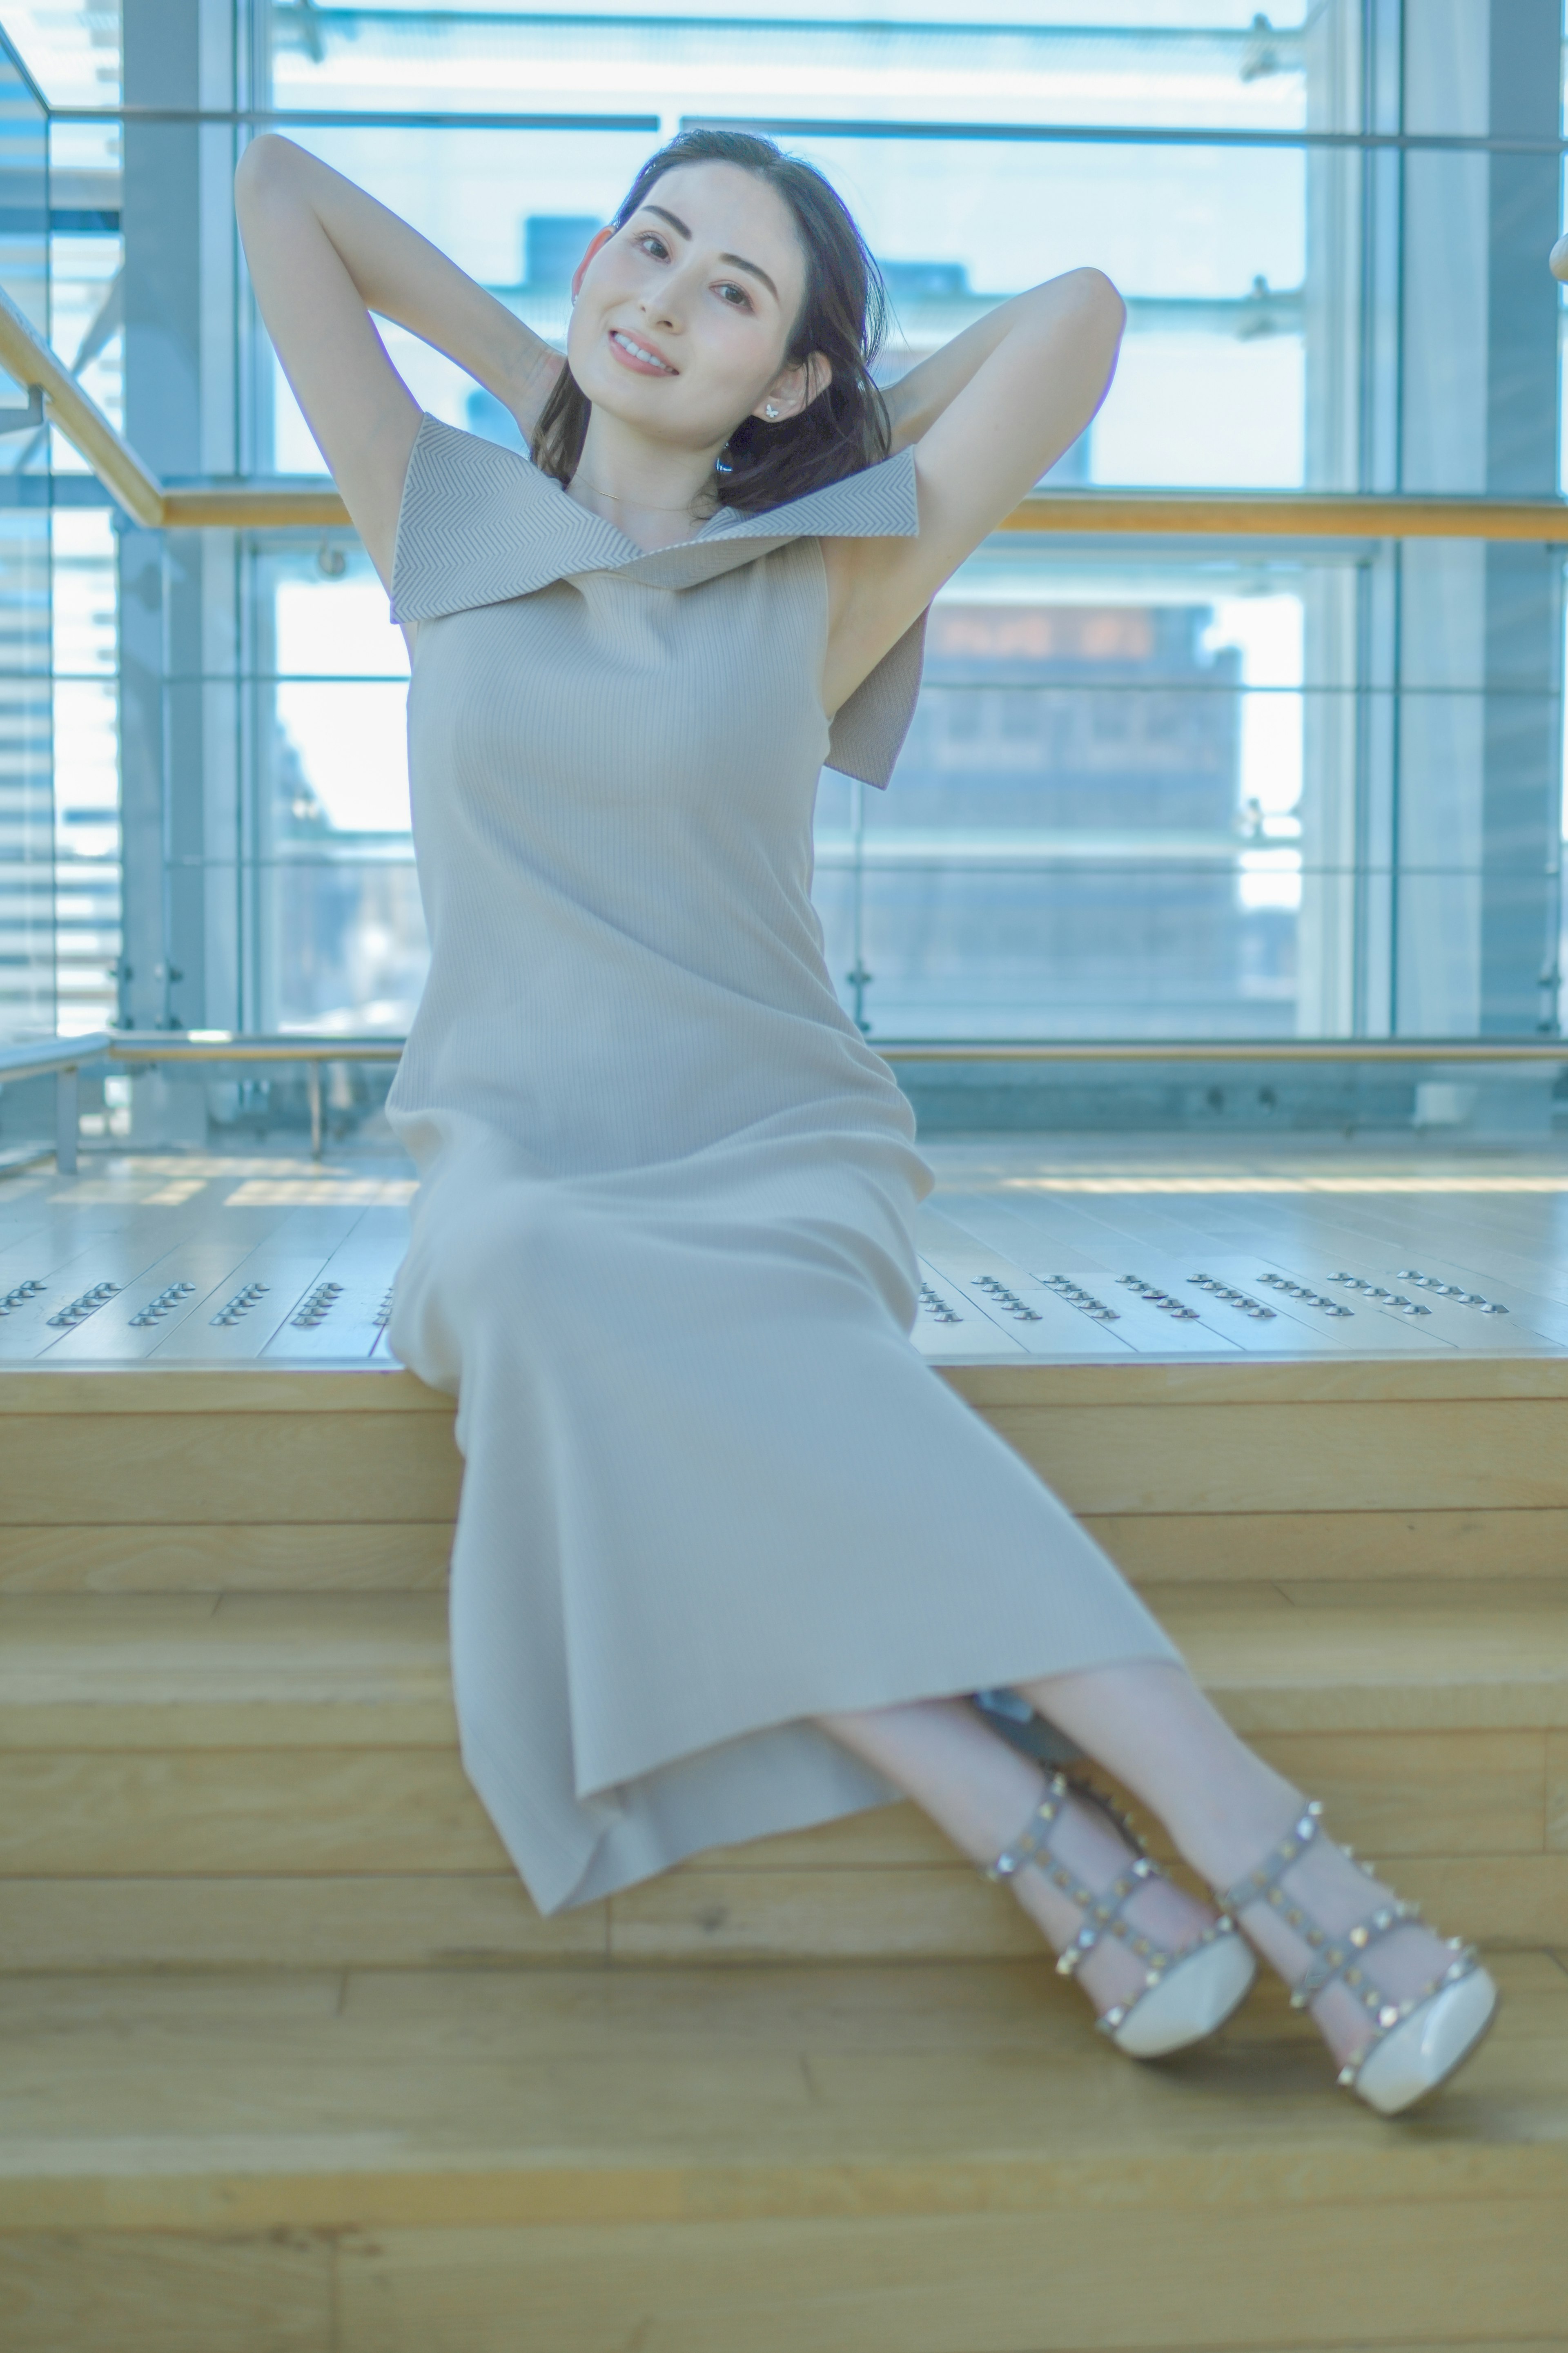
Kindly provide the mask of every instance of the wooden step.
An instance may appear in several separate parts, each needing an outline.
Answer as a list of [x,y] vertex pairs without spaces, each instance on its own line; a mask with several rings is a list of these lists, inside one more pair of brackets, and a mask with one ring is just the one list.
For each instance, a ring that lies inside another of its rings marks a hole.
[[[1508,2007],[1477,2063],[1430,2113],[1387,2126],[1339,2094],[1310,2029],[1266,1988],[1219,2042],[1179,2063],[1140,2069],[1105,2048],[1019,1912],[907,1807],[710,1855],[607,1903],[543,1922],[533,1913],[459,1768],[447,1681],[442,1589],[460,1479],[449,1400],[375,1358],[353,1369],[84,1364],[103,1335],[79,1335],[58,1368],[0,1368],[0,2340],[7,2353],[1534,2353],[1563,2345],[1568,2053],[1568,1308],[1538,1269],[1531,1301],[1499,1292],[1495,1216],[1486,1279],[1516,1322],[1372,1353],[1162,1363],[1163,1326],[1113,1361],[976,1361],[940,1369],[1080,1514],[1155,1602],[1226,1711],[1441,1924],[1498,1944]],[[1135,1212],[1098,1176],[1047,1237],[1093,1245],[1096,1220],[1117,1233],[1110,1270],[1154,1270],[1180,1196]],[[1477,1203],[1443,1210],[1402,1202],[1375,1247],[1457,1280]],[[955,1203],[954,1282],[1008,1237]],[[1318,1214],[1325,1266],[1364,1263]],[[1232,1187],[1215,1232],[1258,1222]],[[232,1197],[215,1225],[277,1211]]]
[[[529,1905],[459,1766],[449,1685],[442,1594],[36,1596],[0,1599],[0,1967],[30,1968],[510,1960],[962,1957],[1027,1951],[1030,1932],[1004,1892],[984,1884],[912,1809],[885,1809],[819,1830],[709,1854],[608,1903],[542,1922]],[[1523,1583],[1171,1587],[1164,1619],[1223,1710],[1295,1781],[1323,1797],[1338,1833],[1379,1861],[1451,1931],[1525,1945],[1568,1935],[1568,1620],[1550,1587]]]
[[1067,2348],[1497,2347],[1559,2337],[1568,2285],[1568,1972],[1544,1952],[1502,1958],[1503,2015],[1472,2067],[1428,2113],[1389,2126],[1340,2093],[1311,2029],[1264,1988],[1222,2039],[1181,2061],[1140,2068],[1094,2037],[1080,1997],[1041,1962],[857,1969],[335,1973],[14,1980],[0,1989],[7,2063],[0,2105],[0,2307],[16,2353],[1032,2353]]
[[[1141,1586],[1232,1578],[1568,1578],[1568,1358],[1491,1358],[1343,1362],[969,1366],[937,1372],[1039,1471]],[[400,1370],[307,1371],[227,1366],[200,1373],[144,1366],[91,1371],[0,1368],[0,1591],[428,1591],[442,1582],[460,1482],[451,1402]]]

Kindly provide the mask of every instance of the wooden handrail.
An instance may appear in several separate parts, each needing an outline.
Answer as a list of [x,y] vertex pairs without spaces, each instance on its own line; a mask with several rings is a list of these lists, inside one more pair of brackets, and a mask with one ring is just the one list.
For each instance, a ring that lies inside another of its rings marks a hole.
[[[1011,532],[1050,534],[1350,539],[1430,537],[1568,544],[1568,501],[1238,491],[1065,490],[1035,492],[1024,500],[1001,527]],[[42,387],[47,416],[130,516],[149,527],[192,529],[342,528],[350,520],[337,491],[324,483],[256,480],[165,485],[149,470],[20,311],[0,289],[0,362],[20,385]]]
[[[1568,1061],[1568,1037],[1513,1034],[1478,1038],[1284,1038],[967,1040],[874,1039],[876,1051],[889,1062],[1177,1063],[1562,1064]],[[306,1035],[110,1031],[0,1049],[0,1082],[105,1063],[137,1068],[157,1065],[383,1063],[398,1061],[405,1041],[402,1036]]]
[[307,528],[316,530],[347,527],[351,519],[338,492],[328,483],[277,482],[220,482],[167,487],[163,493],[163,526],[180,529]]
[[1239,491],[1038,491],[1026,498],[1000,527],[1008,532],[1130,535],[1254,536],[1350,539],[1428,537],[1542,543],[1568,543],[1568,500],[1500,501],[1482,498]]
[[155,527],[163,522],[163,489],[7,294],[0,288],[0,362],[21,386],[41,386],[48,417],[123,508],[138,522]]
[[[1058,535],[1298,537],[1356,540],[1417,537],[1568,544],[1568,501],[1291,493],[1068,491],[1033,493],[1000,526],[1005,532]],[[163,493],[163,522],[171,528],[280,528],[343,526],[350,520],[338,494],[329,487],[259,483],[168,488]]]

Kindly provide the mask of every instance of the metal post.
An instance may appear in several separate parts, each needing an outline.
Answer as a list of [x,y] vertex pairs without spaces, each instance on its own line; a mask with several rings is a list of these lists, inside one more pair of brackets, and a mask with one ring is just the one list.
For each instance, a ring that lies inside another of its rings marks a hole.
[[307,1082],[310,1117],[311,1157],[319,1161],[322,1156],[322,1098],[321,1064],[314,1060],[307,1064]]
[[57,1073],[56,1124],[56,1157],[58,1173],[64,1176],[76,1176],[78,1169],[79,1103],[79,1072],[75,1065]]
[[[1563,565],[1557,552],[1488,548],[1485,554],[1483,787],[1480,814],[1479,1029],[1504,1033],[1558,1028],[1557,956],[1563,763],[1562,708]],[[1499,152],[1489,157],[1486,489],[1494,495],[1548,494],[1557,487],[1559,458],[1559,297],[1525,261],[1525,254],[1561,220],[1558,155]],[[1561,0],[1492,0],[1489,20],[1489,130],[1498,138],[1555,140],[1559,125],[1558,85],[1562,32]]]

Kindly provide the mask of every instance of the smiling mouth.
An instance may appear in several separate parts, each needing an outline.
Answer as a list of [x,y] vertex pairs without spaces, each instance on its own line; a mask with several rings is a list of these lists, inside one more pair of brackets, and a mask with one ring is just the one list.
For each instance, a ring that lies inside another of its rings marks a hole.
[[668,375],[678,373],[655,352],[640,343],[624,330],[611,329],[608,339],[620,357],[637,371]]

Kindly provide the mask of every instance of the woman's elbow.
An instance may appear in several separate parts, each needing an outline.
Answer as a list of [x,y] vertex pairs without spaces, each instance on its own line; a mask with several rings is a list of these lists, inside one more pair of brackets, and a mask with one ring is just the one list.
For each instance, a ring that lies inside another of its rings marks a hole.
[[1126,305],[1117,287],[1104,272],[1093,266],[1086,266],[1068,273],[1065,283],[1071,287],[1076,300],[1085,313],[1102,324],[1113,343],[1120,341],[1127,317]]
[[296,183],[300,165],[304,160],[304,151],[291,141],[275,132],[263,132],[247,143],[238,161],[235,176],[236,197],[238,205],[255,204]]

